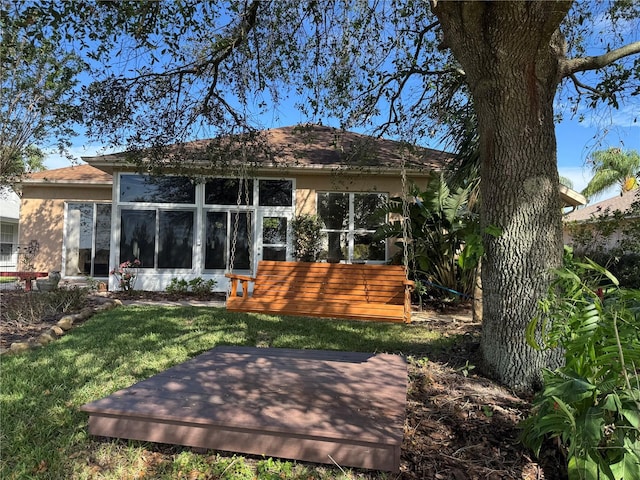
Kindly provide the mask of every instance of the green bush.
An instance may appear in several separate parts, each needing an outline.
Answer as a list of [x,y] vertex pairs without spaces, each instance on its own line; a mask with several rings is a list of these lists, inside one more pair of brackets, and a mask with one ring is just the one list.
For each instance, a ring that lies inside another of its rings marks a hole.
[[189,285],[187,281],[188,280],[175,278],[174,276],[171,280],[169,284],[165,289],[167,293],[174,294],[184,294],[188,293],[189,289]]
[[527,334],[528,341],[534,348],[559,348],[564,352],[565,365],[553,371],[543,370],[544,388],[535,399],[532,415],[523,422],[523,442],[538,454],[545,437],[557,438],[566,452],[569,479],[607,479],[624,480],[640,478],[640,381],[638,374],[640,363],[640,291],[619,288],[617,279],[608,271],[592,261],[578,262],[569,257],[566,267],[559,271],[547,297],[541,303],[542,314],[530,324]]
[[295,217],[291,223],[293,235],[293,253],[295,257],[302,261],[309,262],[316,262],[322,249],[322,243],[323,237],[321,231],[323,227],[322,219],[315,215],[302,214]]
[[576,257],[583,258],[587,257],[606,267],[619,281],[621,287],[640,289],[640,245],[640,222],[635,220],[640,214],[640,194],[626,211],[606,209],[593,215],[588,221],[567,223],[566,227],[572,238],[572,244]]
[[187,294],[191,294],[198,297],[204,297],[210,294],[217,283],[214,279],[205,280],[201,277],[197,277],[187,281],[186,279],[179,279],[175,277],[171,279],[169,284],[165,289],[167,293],[179,295]]
[[189,281],[189,287],[192,293],[196,296],[205,296],[211,293],[213,288],[217,283],[214,279],[205,280],[200,277],[197,277]]
[[594,261],[606,266],[609,271],[619,280],[621,287],[636,289],[640,289],[640,253],[614,254],[606,254],[599,256],[590,256]]

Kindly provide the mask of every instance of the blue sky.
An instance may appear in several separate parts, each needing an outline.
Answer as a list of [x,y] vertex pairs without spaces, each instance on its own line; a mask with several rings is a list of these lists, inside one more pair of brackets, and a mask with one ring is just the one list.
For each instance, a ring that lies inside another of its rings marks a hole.
[[[568,119],[557,125],[556,130],[558,168],[560,175],[571,179],[575,190],[581,191],[592,177],[592,172],[586,162],[593,151],[616,147],[626,150],[635,150],[640,152],[640,103],[636,100],[618,110],[600,116],[596,113],[586,114],[586,120],[580,123],[576,120]],[[615,188],[593,199],[592,203],[615,195],[619,192]]]
[[[597,110],[579,110],[572,115],[565,114],[563,121],[556,125],[557,154],[559,175],[571,179],[575,191],[581,191],[593,175],[587,162],[592,152],[612,147],[640,151],[640,97],[635,97],[620,99],[620,108],[616,110],[606,107],[601,107]],[[292,106],[295,100],[290,100],[273,111],[271,115],[264,115],[259,118],[262,127],[269,128],[293,125],[312,121],[317,123],[318,119],[308,119]],[[77,157],[108,153],[101,144],[79,137],[70,152]],[[604,22],[596,31],[602,33],[594,35],[589,44],[589,54],[596,55],[604,51],[609,24]],[[58,155],[49,155],[45,160],[46,167],[50,169],[71,166],[71,161]],[[629,21],[628,26],[628,41],[635,41],[639,39],[635,21]],[[615,188],[593,199],[592,202],[608,198],[618,193]],[[557,100],[555,112],[565,112],[572,107]],[[561,87],[571,90],[571,94],[576,95],[575,87],[569,82]],[[443,148],[435,140],[425,145],[438,149]],[[335,125],[333,121],[322,121],[327,125]],[[588,71],[586,83],[591,83]],[[578,121],[579,116],[583,116],[583,122]]]

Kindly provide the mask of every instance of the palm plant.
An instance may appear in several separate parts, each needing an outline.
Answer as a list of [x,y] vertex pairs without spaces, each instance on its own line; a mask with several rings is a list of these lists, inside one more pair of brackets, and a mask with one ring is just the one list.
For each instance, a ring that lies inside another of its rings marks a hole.
[[626,152],[618,148],[610,148],[610,149],[594,152],[590,160],[594,176],[585,188],[581,193],[588,198],[598,194],[619,183],[621,194],[628,191],[634,190],[639,188],[640,168],[640,156],[637,151],[631,150]]
[[[475,245],[470,250],[478,247],[475,243],[480,243],[480,229],[478,215],[469,210],[469,202],[477,182],[471,182],[467,186],[451,189],[442,175],[433,174],[429,179],[427,186],[422,192],[415,184],[411,186],[409,194],[415,200],[409,205],[410,235],[413,243],[411,264],[415,265],[413,273],[415,280],[421,283],[432,296],[441,298],[456,294],[468,297],[472,295],[475,276],[475,268],[464,268],[460,258],[469,258],[462,254],[471,238]],[[395,220],[381,227],[377,233],[377,238],[401,238],[403,234],[401,220]],[[402,198],[392,198],[385,213],[402,215]]]

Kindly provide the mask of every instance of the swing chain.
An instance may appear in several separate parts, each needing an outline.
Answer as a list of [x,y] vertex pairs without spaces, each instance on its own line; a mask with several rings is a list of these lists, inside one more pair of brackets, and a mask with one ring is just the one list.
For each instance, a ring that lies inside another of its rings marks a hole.
[[405,273],[408,280],[409,276],[409,259],[413,252],[409,250],[413,248],[413,244],[411,241],[410,216],[410,210],[408,198],[408,186],[404,153],[403,152],[401,167],[402,199],[402,223],[403,245],[403,264],[405,268]]
[[[245,205],[249,206],[250,201],[249,184],[247,177],[247,160],[245,147],[243,145],[242,154],[242,159],[239,171],[238,180],[238,190],[235,217],[232,229],[232,236],[228,268],[228,272],[232,274],[235,264],[236,251],[239,228],[239,222],[244,190],[244,195]],[[249,254],[249,260],[250,270],[252,270],[252,256],[251,217],[250,212],[246,210],[247,231]],[[229,282],[228,295],[230,294],[231,282]]]

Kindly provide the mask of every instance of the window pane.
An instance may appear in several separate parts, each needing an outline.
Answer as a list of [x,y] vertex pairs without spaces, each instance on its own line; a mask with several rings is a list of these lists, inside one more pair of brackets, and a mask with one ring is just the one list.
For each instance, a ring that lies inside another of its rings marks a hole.
[[94,266],[93,275],[100,277],[107,277],[110,252],[111,226],[111,205],[107,204],[98,204],[96,207],[96,219],[94,235],[95,239]]
[[65,274],[70,276],[91,274],[91,257],[93,238],[93,204],[89,203],[69,203],[67,210],[67,217],[65,247]]
[[292,206],[292,181],[288,180],[259,180],[259,206]]
[[121,215],[120,263],[137,259],[141,261],[141,268],[154,268],[155,244],[156,220],[156,214],[155,210],[122,210]]
[[[206,182],[205,187],[205,204],[228,205],[236,205],[238,200],[239,180],[230,178],[217,178]],[[249,179],[243,182],[243,190],[241,194],[241,205],[247,205],[246,196],[248,186],[249,205],[253,205],[253,180]]]
[[386,259],[385,250],[385,240],[375,241],[373,239],[373,234],[354,234],[354,260],[370,260],[383,261]]
[[263,217],[263,244],[281,244],[286,243],[287,229],[287,219],[283,217]]
[[349,196],[345,193],[319,193],[317,197],[318,201],[318,215],[324,222],[326,229],[333,230],[344,230],[348,229],[349,223],[348,212],[349,214]]
[[159,211],[159,237],[158,268],[192,268],[192,263],[194,213],[191,211]]
[[286,247],[263,247],[263,260],[282,261],[286,261]]
[[17,226],[13,224],[0,224],[0,242],[7,243],[11,243],[14,241],[15,231]]
[[386,195],[382,194],[354,194],[354,227],[357,229],[362,229],[373,230],[384,223],[384,217],[381,217],[379,211],[384,205],[386,201]]
[[[236,241],[235,258],[233,268],[234,270],[241,269],[250,269],[249,254],[249,241],[248,236],[247,221],[250,221],[251,217],[245,213],[239,213]],[[233,233],[235,229],[235,222],[238,215],[236,212],[231,215],[231,242],[233,242]]]
[[226,269],[227,222],[227,212],[206,212],[206,218],[205,263],[205,269]]
[[195,204],[195,186],[188,177],[168,176],[132,175],[121,175],[120,180],[120,202],[127,202],[175,203],[184,204]]
[[337,262],[348,259],[348,251],[347,234],[339,232],[328,232],[323,238],[323,244],[320,256],[320,258],[325,259],[329,262]]

